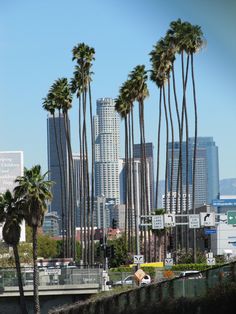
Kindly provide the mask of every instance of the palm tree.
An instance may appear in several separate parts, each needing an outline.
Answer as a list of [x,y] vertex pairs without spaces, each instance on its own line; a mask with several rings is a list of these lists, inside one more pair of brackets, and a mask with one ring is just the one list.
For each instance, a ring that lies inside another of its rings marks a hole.
[[[85,264],[93,264],[94,260],[94,232],[93,227],[94,205],[94,161],[95,157],[94,148],[94,133],[92,108],[91,85],[91,77],[93,73],[91,71],[92,63],[94,59],[95,49],[83,43],[80,43],[72,49],[73,56],[72,60],[77,62],[76,63],[73,79],[71,81],[72,92],[79,98],[79,130],[80,152],[80,159],[82,156],[81,171],[80,177],[81,175],[83,186],[80,190],[80,212],[83,209],[84,246],[84,250],[83,255]],[[89,98],[89,106],[90,128],[92,158],[91,175],[91,198],[90,195],[89,165],[88,152],[86,119],[87,109],[87,98]],[[81,107],[82,105],[83,120],[82,127],[81,124]],[[81,222],[81,231],[82,229],[82,220]],[[91,230],[91,236],[90,233],[90,228]]]
[[[129,75],[129,78],[132,83],[132,94],[134,98],[138,103],[139,107],[139,124],[140,136],[141,158],[141,215],[150,214],[148,189],[147,174],[146,148],[145,141],[144,104],[144,101],[149,95],[147,84],[148,75],[144,65],[137,65]],[[150,246],[151,236],[150,231],[145,226],[144,237],[144,257],[147,261],[147,253],[148,251],[148,258],[150,261],[150,255],[151,251],[150,249],[147,251],[147,241],[146,237],[148,232],[148,242]]]
[[53,183],[45,179],[48,173],[41,174],[41,169],[40,165],[36,165],[29,169],[25,168],[23,176],[19,176],[15,181],[18,185],[14,188],[15,196],[21,201],[22,207],[24,210],[24,217],[28,225],[32,228],[33,244],[33,259],[34,275],[33,279],[34,291],[34,314],[40,314],[40,308],[38,290],[39,281],[39,277],[37,263],[37,233],[38,227],[42,227],[44,216],[47,210],[47,202],[51,200],[52,198],[51,188]]
[[[69,84],[67,78],[59,78],[54,82],[49,91],[47,102],[55,106],[59,111],[59,119],[62,110],[63,115],[64,127],[66,138],[67,145],[68,167],[68,178],[67,175],[66,169],[64,169],[64,181],[65,193],[69,196],[65,198],[68,199],[68,208],[66,214],[66,253],[67,257],[73,257],[75,260],[75,206],[75,199],[74,195],[75,193],[74,189],[73,170],[73,161],[71,145],[69,117],[68,112],[72,106],[72,96]],[[62,164],[64,165],[65,160],[62,160]],[[61,153],[61,157],[63,157],[63,153]]]
[[56,104],[54,98],[54,94],[52,90],[52,93],[48,93],[48,94],[43,100],[43,108],[52,116],[53,120],[53,125],[54,133],[56,148],[57,155],[59,166],[59,171],[61,199],[61,206],[62,234],[62,256],[65,257],[65,217],[66,199],[67,191],[66,193],[65,177],[66,177],[64,161],[63,151],[62,147],[60,121],[60,111],[58,116],[59,118],[59,130],[60,134],[58,134],[58,128],[56,125],[56,120],[55,113],[56,109],[61,110],[61,107]]
[[8,189],[6,192],[0,195],[0,223],[4,223],[3,230],[2,232],[4,241],[10,246],[12,246],[14,255],[17,274],[19,290],[20,294],[20,303],[22,314],[26,314],[28,313],[25,299],[24,294],[22,278],[21,271],[19,254],[18,249],[18,245],[20,240],[21,228],[21,224],[23,220],[23,214],[20,209],[20,204],[14,197]]
[[[188,120],[187,115],[186,96],[186,92],[188,75],[189,59],[191,59],[192,80],[193,88],[194,110],[195,120],[194,143],[193,164],[192,187],[192,208],[195,213],[195,183],[196,161],[197,137],[197,109],[195,87],[193,63],[193,54],[198,51],[202,47],[204,43],[203,36],[200,26],[191,24],[187,22],[182,22],[179,18],[177,21],[173,21],[170,25],[170,29],[167,31],[170,40],[176,48],[176,51],[181,54],[182,73],[183,91],[182,114],[181,118],[180,139],[180,149],[179,164],[180,180],[181,182],[182,170],[182,147],[182,139],[184,118],[185,116],[186,132],[186,187],[187,201],[186,206],[188,209],[188,195],[189,187],[188,178],[189,174],[188,159]],[[187,56],[187,60],[185,70],[184,67],[184,52]],[[194,246],[196,246],[195,239],[194,241]],[[182,186],[182,183],[179,184]],[[182,190],[182,187],[179,188]]]
[[[191,72],[193,92],[194,110],[194,121],[195,119],[194,126],[194,147],[193,160],[192,191],[192,207],[194,215],[195,213],[195,186],[196,166],[197,143],[197,125],[198,127],[197,120],[197,109],[196,90],[195,86],[194,69],[194,54],[200,50],[203,46],[205,42],[203,38],[203,33],[200,26],[196,25],[191,25],[189,36],[188,52],[190,53],[191,61]],[[195,263],[197,259],[196,240],[196,231],[194,228],[194,242],[193,249],[194,257],[194,261]]]
[[122,119],[124,119],[125,127],[125,160],[126,186],[125,190],[126,192],[125,213],[125,235],[124,239],[126,244],[128,243],[128,249],[130,252],[130,226],[130,210],[132,207],[130,200],[130,195],[131,191],[130,186],[131,181],[130,174],[130,160],[129,149],[130,145],[129,136],[129,129],[128,124],[130,120],[129,121],[129,116],[131,108],[130,104],[128,101],[127,93],[124,92],[128,81],[124,83],[120,89],[119,97],[115,99],[115,109]]

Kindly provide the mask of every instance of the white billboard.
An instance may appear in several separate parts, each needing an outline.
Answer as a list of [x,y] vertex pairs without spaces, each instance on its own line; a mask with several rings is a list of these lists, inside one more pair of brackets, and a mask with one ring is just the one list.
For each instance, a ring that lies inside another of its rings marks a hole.
[[[15,185],[15,180],[18,176],[22,176],[23,174],[24,169],[23,162],[23,152],[21,151],[0,151],[0,193],[5,193],[7,189],[8,190],[12,192],[16,184]],[[20,241],[25,241],[25,222],[23,221],[21,228],[21,237]],[[2,224],[0,224],[0,240],[2,240]]]
[[22,176],[23,174],[23,152],[21,151],[2,151],[4,152],[0,152],[0,193],[4,193],[8,188],[12,192],[15,186],[15,180],[18,176]]

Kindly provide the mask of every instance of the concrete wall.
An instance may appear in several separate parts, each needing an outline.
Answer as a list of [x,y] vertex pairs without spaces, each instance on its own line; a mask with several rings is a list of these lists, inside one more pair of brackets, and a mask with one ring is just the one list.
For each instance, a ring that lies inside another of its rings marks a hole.
[[[70,304],[75,303],[75,302],[84,300],[90,296],[86,295],[56,295],[54,296],[40,296],[40,298],[41,314],[48,314],[50,309],[60,306],[64,304]],[[19,297],[1,297],[0,300],[0,313],[3,314],[22,314],[20,308],[19,301]],[[33,308],[33,297],[26,297],[27,307],[29,314],[33,314],[34,313]]]

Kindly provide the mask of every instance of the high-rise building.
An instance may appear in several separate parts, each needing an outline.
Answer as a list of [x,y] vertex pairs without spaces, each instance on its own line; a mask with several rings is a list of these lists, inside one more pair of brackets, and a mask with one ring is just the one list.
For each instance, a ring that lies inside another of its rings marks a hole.
[[[217,199],[219,194],[219,171],[218,152],[218,148],[214,142],[212,137],[198,137],[197,142],[196,165],[195,188],[195,207],[199,207],[205,204],[211,204],[213,199]],[[188,145],[188,180],[190,199],[192,199],[192,194],[193,180],[192,173],[193,165],[194,143],[194,138],[189,138]],[[173,192],[176,192],[177,175],[178,171],[179,147],[179,142],[174,142],[174,151]],[[186,193],[186,167],[186,142],[182,142],[182,171],[183,193]],[[169,143],[168,148],[168,191],[170,191],[170,184],[172,143]]]
[[49,212],[56,212],[59,218],[60,229],[60,233],[62,232],[61,227],[62,210],[65,206],[67,197],[65,191],[67,191],[68,184],[67,183],[68,167],[67,148],[66,133],[64,123],[64,118],[61,114],[61,116],[56,116],[53,118],[52,116],[48,116],[47,121],[47,129],[48,151],[48,158],[49,180],[54,182],[52,189],[53,199],[49,206]]
[[44,233],[47,235],[54,237],[59,235],[59,219],[58,215],[54,212],[48,212],[50,213],[46,213],[44,217],[44,220],[42,228]]
[[[149,207],[150,211],[152,211],[154,207],[154,167],[153,148],[153,144],[151,143],[145,143],[145,151],[147,166],[147,173],[149,192],[149,203],[150,203]],[[134,159],[142,159],[141,144],[134,144]]]
[[80,202],[79,204],[80,197],[80,183],[81,185],[80,178],[80,165],[81,159],[79,154],[73,154],[73,165],[74,183],[74,195],[75,199],[76,215],[76,225],[77,227],[81,227],[80,218]]
[[97,114],[94,118],[94,129],[95,151],[95,196],[103,196],[106,198],[111,198],[116,199],[116,204],[119,204],[120,200],[119,181],[119,162],[120,140],[120,119],[115,109],[115,105],[113,99],[109,98],[102,98],[97,100],[97,108],[96,112]]
[[[132,197],[132,212],[133,220],[135,216],[134,213],[135,212],[137,213],[138,221],[141,213],[141,204],[142,200],[141,189],[142,176],[141,167],[141,158],[135,158],[130,162],[131,170],[131,185],[132,193],[131,191]],[[126,164],[125,159],[120,159],[119,165],[120,167],[120,204],[126,204],[127,200],[126,175]],[[146,169],[147,183],[147,187],[145,184],[145,191],[148,190],[148,211],[152,211],[151,195],[151,191],[153,187],[151,184],[152,181],[150,177],[153,175],[152,160],[147,158],[146,161]],[[135,223],[131,223],[135,228]]]

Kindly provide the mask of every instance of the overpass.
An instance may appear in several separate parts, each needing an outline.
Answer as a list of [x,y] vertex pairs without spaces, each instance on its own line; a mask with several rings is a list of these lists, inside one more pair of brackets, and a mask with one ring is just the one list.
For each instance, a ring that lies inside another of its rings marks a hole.
[[[42,314],[47,313],[50,308],[63,304],[84,300],[90,296],[99,292],[103,286],[103,270],[98,268],[88,269],[89,268],[66,267],[60,268],[51,267],[49,268],[43,267],[39,269],[39,294],[42,310]],[[19,302],[19,291],[16,270],[12,268],[6,268],[4,269],[0,269],[0,313],[5,314],[12,313],[16,314],[20,313]],[[26,268],[22,268],[22,276],[24,288],[24,292],[27,303],[27,307],[31,310],[28,312],[33,313],[33,270],[30,266]]]

